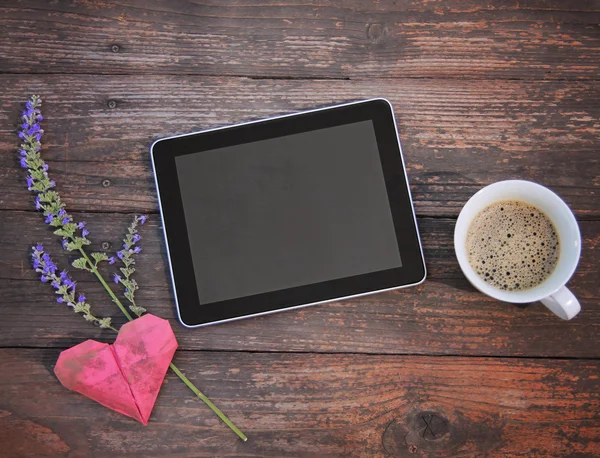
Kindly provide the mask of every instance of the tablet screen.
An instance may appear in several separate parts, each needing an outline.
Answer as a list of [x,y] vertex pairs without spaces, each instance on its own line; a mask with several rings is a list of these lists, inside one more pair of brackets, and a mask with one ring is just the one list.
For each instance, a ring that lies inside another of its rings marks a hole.
[[402,263],[377,144],[373,122],[369,120],[178,156],[175,161],[196,283],[201,303],[211,303],[401,267]]

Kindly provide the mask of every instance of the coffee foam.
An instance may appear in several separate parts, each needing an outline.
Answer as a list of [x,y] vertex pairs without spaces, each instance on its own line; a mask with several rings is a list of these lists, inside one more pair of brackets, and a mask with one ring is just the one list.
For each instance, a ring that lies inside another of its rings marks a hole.
[[553,272],[559,257],[559,240],[555,227],[549,218],[537,208],[523,202],[510,200],[497,202],[485,208],[476,215],[467,232],[466,247],[471,266],[484,281],[499,289],[509,291],[519,291],[532,288],[540,284]]

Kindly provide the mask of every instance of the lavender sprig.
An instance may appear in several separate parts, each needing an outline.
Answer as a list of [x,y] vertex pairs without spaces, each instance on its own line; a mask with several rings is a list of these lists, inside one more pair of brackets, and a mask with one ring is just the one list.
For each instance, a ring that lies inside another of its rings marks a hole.
[[90,243],[86,236],[90,233],[85,229],[85,223],[74,223],[73,217],[67,213],[58,193],[52,189],[56,186],[55,181],[50,179],[48,173],[49,167],[40,156],[41,140],[44,131],[40,128],[40,123],[43,119],[40,109],[42,101],[38,96],[33,96],[26,104],[26,109],[22,112],[20,129],[18,135],[22,141],[19,151],[21,167],[26,168],[28,173],[26,178],[28,189],[36,194],[34,201],[36,209],[42,212],[45,217],[45,223],[57,229],[53,232],[63,238],[62,247],[69,251],[77,250]]
[[125,287],[124,295],[130,303],[129,309],[139,317],[147,310],[142,307],[137,305],[134,298],[135,291],[139,289],[137,282],[131,277],[135,271],[134,267],[135,263],[134,255],[140,253],[142,249],[137,243],[142,239],[138,233],[137,228],[138,224],[144,224],[148,218],[143,215],[135,216],[132,222],[128,228],[128,232],[123,240],[123,249],[115,253],[124,266],[120,268],[122,275],[114,274],[114,279],[115,283],[119,283]]
[[74,267],[92,272],[104,286],[114,302],[128,319],[133,319],[129,313],[110,289],[98,271],[97,266],[100,261],[108,257],[103,253],[93,253],[94,263],[82,248],[91,243],[87,237],[89,233],[85,226],[85,222],[75,223],[71,215],[67,213],[58,193],[52,190],[56,184],[48,175],[48,166],[41,157],[40,152],[43,132],[39,123],[43,118],[40,111],[41,103],[39,96],[33,96],[26,104],[26,108],[22,113],[22,122],[18,135],[23,141],[19,150],[21,167],[28,169],[27,181],[28,189],[36,193],[35,202],[36,209],[43,212],[45,219],[45,223],[57,228],[54,233],[62,237],[62,247],[69,252],[77,250],[83,255],[72,263]]
[[75,300],[76,288],[76,284],[70,277],[66,271],[58,272],[58,268],[51,258],[50,254],[44,251],[44,247],[40,244],[32,247],[32,262],[34,270],[40,274],[40,280],[45,283],[50,283],[58,296],[56,300],[59,303],[64,303],[76,313],[80,313],[86,321],[92,322],[102,328],[116,330],[111,324],[111,318],[98,318],[91,313],[91,308],[90,304],[86,302],[86,297],[81,292]]

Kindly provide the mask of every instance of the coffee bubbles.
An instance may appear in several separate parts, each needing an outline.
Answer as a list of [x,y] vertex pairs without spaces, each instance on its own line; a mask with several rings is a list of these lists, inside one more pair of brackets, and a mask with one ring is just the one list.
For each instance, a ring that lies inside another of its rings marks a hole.
[[507,291],[519,291],[532,288],[542,283],[553,272],[559,257],[559,239],[554,225],[544,213],[535,207],[520,201],[508,200],[495,203],[485,208],[475,216],[467,232],[466,247],[470,264],[482,279],[496,288]]

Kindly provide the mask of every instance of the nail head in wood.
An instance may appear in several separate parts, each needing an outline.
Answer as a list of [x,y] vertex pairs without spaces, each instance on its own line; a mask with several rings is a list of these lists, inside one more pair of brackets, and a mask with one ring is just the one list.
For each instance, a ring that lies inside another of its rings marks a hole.
[[107,103],[108,108],[113,109],[117,107],[117,102],[114,100],[109,100]]
[[105,187],[109,187],[111,185],[111,181],[109,179],[106,179],[102,180],[102,186]]
[[101,243],[101,248],[104,250],[108,250],[110,247],[111,246],[109,242],[105,241]]
[[120,46],[116,44],[113,44],[111,47],[112,52],[114,53],[118,53],[120,50]]

